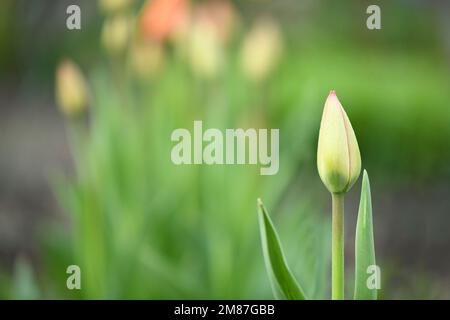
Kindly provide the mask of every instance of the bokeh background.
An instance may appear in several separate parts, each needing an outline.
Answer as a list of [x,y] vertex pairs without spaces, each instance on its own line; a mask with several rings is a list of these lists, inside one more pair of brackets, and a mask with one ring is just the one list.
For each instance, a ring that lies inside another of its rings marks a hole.
[[[286,0],[210,1],[162,0],[41,1],[3,0],[0,5],[0,298],[23,298],[204,298],[272,298],[260,247],[256,211],[256,198],[261,196],[277,225],[290,266],[312,298],[330,298],[330,197],[317,174],[315,158],[321,111],[329,90],[335,89],[351,120],[359,142],[363,164],[371,179],[377,263],[382,268],[382,299],[449,299],[450,291],[450,7],[447,1],[302,1]],[[259,166],[175,166],[170,159],[170,132],[179,127],[192,130],[193,120],[202,120],[205,128],[280,128],[280,170],[276,176],[259,176]],[[63,107],[55,98],[55,82],[64,80],[63,65],[80,69],[87,92],[87,104],[80,103],[78,108]],[[354,239],[360,180],[347,196],[346,227],[346,270],[348,298],[353,290]],[[81,7],[82,30],[66,29],[66,8],[72,3]],[[67,265],[80,265],[82,273],[82,290],[66,289]],[[368,30],[366,8],[371,4],[380,5],[382,30]]]

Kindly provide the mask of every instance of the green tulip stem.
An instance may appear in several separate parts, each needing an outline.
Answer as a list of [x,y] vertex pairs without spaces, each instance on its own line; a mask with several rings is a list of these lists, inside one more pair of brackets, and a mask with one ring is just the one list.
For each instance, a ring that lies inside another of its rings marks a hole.
[[344,193],[336,194],[332,193],[332,198],[332,300],[344,300]]

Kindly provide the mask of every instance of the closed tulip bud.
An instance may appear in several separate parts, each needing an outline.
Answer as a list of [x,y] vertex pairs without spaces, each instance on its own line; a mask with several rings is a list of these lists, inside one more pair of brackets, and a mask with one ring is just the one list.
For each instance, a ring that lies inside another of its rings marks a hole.
[[157,75],[161,70],[164,65],[165,58],[163,46],[160,43],[148,40],[144,40],[140,39],[142,40],[137,41],[132,48],[131,55],[131,61],[133,69],[136,75],[140,78],[144,79],[151,78]]
[[282,50],[282,36],[277,24],[274,21],[267,18],[261,18],[245,37],[241,54],[241,61],[243,70],[246,77],[255,82],[260,82],[266,79],[275,68],[281,56]]
[[64,114],[70,117],[78,115],[86,109],[88,102],[88,96],[86,83],[80,70],[71,60],[65,60],[57,67],[56,78],[56,98],[59,107]]
[[188,55],[191,66],[194,73],[201,77],[209,80],[215,78],[221,71],[223,66],[224,56],[223,48],[217,35],[211,27],[206,21],[196,21],[193,25],[188,41]]
[[108,53],[114,56],[118,55],[124,52],[128,44],[132,31],[133,26],[133,22],[131,17],[127,15],[118,15],[113,17],[106,19],[103,26],[101,37],[102,43]]
[[211,1],[200,2],[194,11],[194,19],[209,23],[209,27],[216,33],[217,37],[222,44],[227,44],[236,28],[238,21],[238,16],[235,10],[233,3],[228,0],[209,0]]
[[335,91],[331,91],[325,103],[320,128],[318,144],[317,159],[318,170],[322,181],[330,192],[336,194],[348,192],[359,176],[361,168],[361,161],[359,149],[355,134],[347,115],[336,95]]
[[122,10],[128,7],[134,1],[132,0],[99,0],[99,4],[102,11],[108,14],[112,14]]

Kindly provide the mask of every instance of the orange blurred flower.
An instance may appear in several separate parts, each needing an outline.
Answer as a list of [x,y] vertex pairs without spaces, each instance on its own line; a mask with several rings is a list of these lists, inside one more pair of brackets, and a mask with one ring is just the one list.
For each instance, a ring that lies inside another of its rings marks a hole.
[[158,41],[163,41],[174,36],[179,30],[181,28],[186,25],[189,18],[189,10],[190,4],[189,0],[149,0],[144,6],[140,20],[140,28],[143,36]]

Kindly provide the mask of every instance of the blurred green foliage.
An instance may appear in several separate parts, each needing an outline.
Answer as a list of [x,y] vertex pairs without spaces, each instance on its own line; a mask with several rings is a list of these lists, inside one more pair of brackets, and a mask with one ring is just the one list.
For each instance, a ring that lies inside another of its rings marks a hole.
[[[71,56],[80,61],[88,76],[92,99],[88,119],[70,119],[67,124],[75,165],[74,176],[56,178],[55,189],[72,222],[69,233],[58,226],[44,232],[44,271],[38,278],[42,297],[101,298],[271,298],[259,245],[255,199],[260,196],[272,212],[293,270],[309,297],[325,299],[327,290],[329,231],[329,214],[323,213],[325,193],[315,172],[316,142],[323,103],[330,89],[335,89],[351,120],[358,139],[364,168],[387,185],[450,178],[450,108],[450,74],[448,70],[448,55],[441,43],[439,22],[431,8],[393,3],[383,4],[381,31],[370,31],[365,28],[365,2],[344,5],[321,1],[309,6],[296,5],[290,2],[273,8],[284,33],[283,56],[275,72],[266,80],[257,84],[247,81],[239,63],[242,40],[248,30],[253,4],[249,1],[236,4],[241,10],[242,23],[236,36],[226,49],[226,68],[213,80],[205,80],[195,75],[174,47],[167,44],[164,68],[157,76],[146,80],[138,79],[130,69],[126,59],[98,55],[101,19],[93,19],[80,34],[67,34],[63,29],[50,39],[38,34],[37,39],[50,46],[39,46],[28,59],[33,75],[49,78],[60,56]],[[280,128],[280,172],[275,176],[260,176],[256,166],[174,166],[170,160],[170,133],[177,128],[190,128],[196,119],[203,119],[205,126],[219,128]],[[66,287],[66,267],[71,264],[79,264],[82,271],[82,291],[69,291]],[[8,28],[21,22],[0,19],[0,41],[2,49],[7,48]],[[10,53],[21,48],[11,47],[2,51],[2,64],[8,65],[19,55]],[[30,283],[25,267],[17,283]],[[13,32],[30,35],[29,30],[19,29]],[[4,289],[10,297],[23,296]],[[21,3],[12,10],[18,14]]]
[[[130,81],[123,83],[124,91],[112,90],[114,84],[103,69],[94,72],[92,79],[94,102],[88,127],[79,122],[70,122],[78,174],[70,184],[59,188],[63,205],[71,213],[73,225],[73,238],[70,246],[63,250],[73,250],[73,255],[58,268],[62,273],[65,264],[79,264],[83,273],[84,289],[80,292],[83,298],[236,298],[269,297],[268,283],[263,282],[264,276],[257,232],[255,199],[260,194],[273,205],[277,204],[297,167],[298,149],[292,149],[291,161],[285,160],[279,176],[263,178],[255,166],[175,166],[170,159],[171,144],[170,136],[173,129],[180,127],[191,128],[194,119],[203,119],[211,127],[225,128],[239,126],[246,117],[248,98],[243,90],[241,95],[228,93],[229,88],[217,85],[208,90],[209,83],[197,83],[181,64],[175,60],[156,83],[139,84],[134,89],[129,87]],[[310,248],[319,253],[326,248],[323,239],[325,229],[320,227],[322,217],[310,217],[314,209],[297,207],[303,197],[297,197],[290,202],[297,205],[296,210],[290,209],[279,219],[290,225],[301,218],[305,232],[295,242],[296,256]],[[310,262],[302,261],[311,291],[323,292],[323,288],[315,280],[326,268],[320,268],[314,254]],[[225,97],[234,96],[235,109],[229,107]],[[233,86],[240,80],[230,71]],[[189,88],[188,83],[194,83],[194,88]]]

